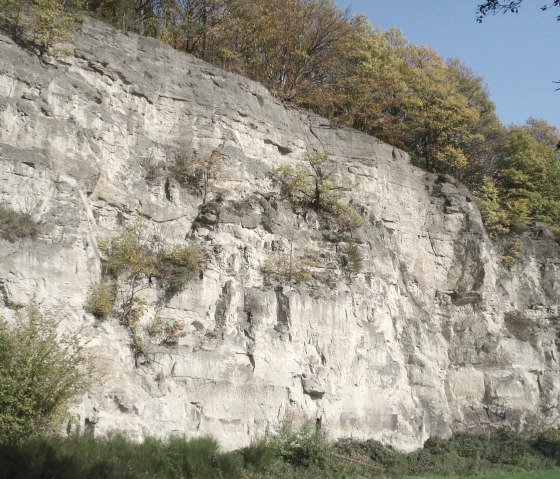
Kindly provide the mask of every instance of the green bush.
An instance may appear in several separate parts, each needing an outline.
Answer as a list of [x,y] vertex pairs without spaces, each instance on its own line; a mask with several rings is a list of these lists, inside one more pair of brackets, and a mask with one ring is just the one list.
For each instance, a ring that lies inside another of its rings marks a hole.
[[16,324],[12,327],[0,319],[0,442],[19,442],[26,438],[51,432],[60,427],[72,401],[87,389],[89,362],[83,350],[79,337],[69,333],[58,337],[57,328],[60,322],[53,312],[43,314],[34,306],[17,313]]
[[271,444],[265,438],[252,442],[250,446],[245,448],[241,451],[245,465],[257,470],[263,471],[269,468],[275,460],[276,454],[275,450]]
[[186,152],[182,152],[177,155],[170,167],[171,174],[182,186],[192,188],[203,198],[203,203],[207,203],[208,195],[211,190],[222,177],[224,165],[221,157],[215,150],[209,155],[203,156],[199,156]]
[[112,313],[116,298],[118,298],[117,306],[114,310],[122,325],[128,329],[130,340],[130,347],[137,365],[141,357],[149,362],[150,339],[145,337],[144,332],[150,337],[160,337],[160,344],[170,346],[176,344],[178,339],[186,335],[180,321],[167,324],[153,320],[145,329],[140,327],[140,322],[146,311],[148,303],[139,293],[155,285],[162,293],[161,300],[168,301],[185,288],[188,282],[196,278],[202,265],[203,255],[200,247],[194,243],[186,245],[174,245],[170,248],[154,238],[150,241],[145,233],[145,225],[137,223],[128,227],[118,235],[104,241],[100,241],[100,249],[103,254],[103,282],[94,286],[90,292],[85,309],[98,317],[105,317]]
[[53,437],[46,439],[32,439],[17,445],[0,444],[0,477],[14,479],[41,479],[45,478],[68,479],[84,478],[89,479],[144,479],[148,478],[171,479],[190,478],[195,479],[236,479],[240,477],[242,464],[239,454],[220,452],[216,441],[212,438],[188,439],[176,438],[165,441],[149,438],[138,444],[120,435],[111,435],[104,438],[81,436],[66,438]]
[[342,185],[336,182],[338,167],[325,152],[310,152],[303,156],[303,164],[295,168],[288,166],[279,167],[272,171],[272,178],[279,186],[281,194],[294,204],[306,206],[318,211],[329,213],[344,222],[344,226],[349,229],[360,227],[364,220],[359,213],[349,204],[343,201],[341,194],[351,189],[350,185]]
[[505,267],[510,268],[513,266],[520,256],[522,251],[521,246],[521,241],[518,239],[514,239],[507,249],[505,253],[502,257],[502,263]]
[[169,252],[164,252],[158,256],[156,268],[157,274],[161,281],[166,294],[166,298],[169,299],[184,290],[188,282],[196,278],[202,263],[202,252],[200,247],[196,243],[192,243],[187,246],[174,245]]
[[325,435],[316,425],[310,422],[305,423],[296,429],[291,419],[285,418],[275,433],[268,437],[268,443],[278,458],[285,462],[298,467],[323,466],[328,456],[329,450],[329,444]]
[[344,257],[343,267],[346,272],[350,277],[354,277],[362,271],[363,262],[363,258],[355,242],[351,241],[344,249]]
[[26,238],[36,239],[38,232],[38,228],[36,223],[28,213],[24,213],[18,212],[7,206],[0,206],[0,237],[11,242]]
[[85,311],[95,316],[96,318],[101,319],[105,318],[111,315],[113,311],[116,299],[116,285],[110,281],[101,281],[103,282],[93,284],[90,288],[86,302],[84,306]]
[[534,448],[546,457],[551,458],[555,460],[557,464],[560,464],[560,429],[551,429],[546,431],[545,431],[538,435],[534,443]]

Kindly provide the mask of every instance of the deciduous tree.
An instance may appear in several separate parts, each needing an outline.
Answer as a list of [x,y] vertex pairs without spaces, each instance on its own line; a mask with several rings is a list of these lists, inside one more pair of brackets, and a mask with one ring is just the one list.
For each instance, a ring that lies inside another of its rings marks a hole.
[[60,428],[72,402],[87,389],[89,379],[90,364],[79,335],[68,333],[62,335],[56,334],[61,318],[56,312],[42,313],[33,306],[17,315],[15,325],[10,325],[0,318],[0,442],[17,442],[35,436],[54,432]]
[[80,0],[4,0],[0,5],[0,13],[6,25],[19,40],[33,45],[41,56],[51,51],[57,43],[69,40],[73,37],[74,30],[79,24],[81,5]]

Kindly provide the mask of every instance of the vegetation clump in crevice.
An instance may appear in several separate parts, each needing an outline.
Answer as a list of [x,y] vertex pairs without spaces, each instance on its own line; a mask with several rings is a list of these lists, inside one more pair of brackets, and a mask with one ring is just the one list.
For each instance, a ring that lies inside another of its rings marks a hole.
[[267,257],[261,269],[266,278],[275,280],[281,283],[298,282],[304,282],[310,280],[314,270],[323,267],[322,263],[316,255],[306,246],[306,242],[299,231],[293,228],[288,228],[281,233],[280,239],[277,243],[277,251]]
[[340,184],[337,179],[338,173],[338,166],[325,152],[310,152],[303,156],[303,164],[295,167],[287,166],[276,168],[272,173],[273,180],[279,185],[280,193],[294,205],[309,207],[319,213],[328,213],[338,219],[349,228],[359,227],[363,222],[361,215],[347,202],[342,197],[342,193],[350,191],[351,186]]
[[8,241],[13,242],[26,238],[35,239],[39,233],[37,224],[29,213],[19,212],[6,205],[0,205],[0,237]]
[[167,322],[156,316],[146,327],[146,332],[150,338],[159,340],[159,344],[167,346],[173,346],[177,344],[178,340],[186,335],[184,328],[184,324],[180,320],[175,320],[171,322]]
[[275,209],[271,202],[263,198],[259,198],[259,205],[261,209],[261,216],[260,223],[267,233],[272,233],[273,231],[276,214]]
[[113,314],[116,298],[116,286],[115,281],[105,280],[100,282],[92,284],[89,290],[87,299],[84,307],[85,311],[93,315],[98,319],[105,319]]
[[522,245],[520,239],[514,239],[509,245],[506,250],[502,258],[502,263],[505,267],[509,269],[516,263],[520,256],[522,251]]
[[137,322],[142,306],[138,294],[145,289],[150,288],[155,281],[164,294],[164,299],[168,300],[183,290],[190,281],[196,278],[202,266],[203,256],[200,248],[195,242],[184,245],[175,244],[168,247],[158,242],[152,245],[145,234],[146,227],[141,224],[134,224],[113,238],[100,242],[100,249],[103,254],[103,277],[109,278],[117,284],[120,301],[119,314],[123,323],[128,325]]
[[183,151],[176,155],[170,167],[171,174],[181,186],[194,189],[195,192],[202,197],[202,203],[206,204],[212,191],[215,191],[217,184],[223,176],[224,164],[220,155],[216,150],[208,155],[196,155]]
[[355,277],[362,271],[363,267],[363,256],[358,246],[355,241],[351,241],[343,248],[342,263],[343,269],[347,275],[351,278]]
[[104,318],[114,313],[130,332],[130,345],[137,363],[142,356],[146,357],[150,344],[150,338],[158,337],[163,345],[174,345],[180,337],[184,336],[182,325],[176,321],[171,323],[153,320],[146,328],[142,328],[141,321],[146,312],[148,303],[142,292],[155,286],[161,295],[161,301],[167,302],[186,288],[187,284],[197,277],[203,265],[203,256],[201,248],[195,243],[167,245],[163,244],[161,240],[149,239],[146,233],[146,226],[139,222],[126,228],[119,234],[111,238],[100,242],[99,248],[102,253],[102,281],[92,287],[87,301],[84,307],[89,312],[99,318]]

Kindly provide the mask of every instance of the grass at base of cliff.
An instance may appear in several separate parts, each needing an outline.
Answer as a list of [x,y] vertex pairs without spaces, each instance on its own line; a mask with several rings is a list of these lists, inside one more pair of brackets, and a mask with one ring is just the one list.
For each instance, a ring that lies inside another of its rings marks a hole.
[[285,430],[261,440],[242,450],[228,453],[221,452],[216,440],[209,438],[186,439],[176,438],[164,441],[150,438],[141,443],[136,443],[120,435],[94,439],[90,436],[54,437],[30,440],[18,445],[0,444],[0,479],[31,479],[49,477],[60,479],[88,478],[121,479],[177,479],[181,478],[264,479],[296,478],[301,479],[362,479],[380,477],[437,479],[446,477],[502,479],[555,479],[560,476],[560,443],[556,434],[529,440],[507,434],[485,435],[459,434],[448,440],[430,439],[422,450],[409,454],[401,453],[372,440],[364,441],[343,440],[331,443],[308,427],[307,429]]
[[[560,469],[556,468],[556,469],[543,470],[519,472],[509,472],[498,474],[478,476],[470,476],[458,477],[455,479],[558,479],[560,476]],[[412,476],[414,478],[402,478],[405,479],[446,479],[450,476],[437,476],[423,477],[421,478]]]

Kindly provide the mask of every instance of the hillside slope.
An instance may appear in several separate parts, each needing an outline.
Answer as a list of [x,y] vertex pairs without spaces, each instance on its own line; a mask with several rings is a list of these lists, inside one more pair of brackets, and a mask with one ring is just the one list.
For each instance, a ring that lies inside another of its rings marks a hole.
[[[31,214],[40,224],[39,238],[12,243],[0,239],[0,315],[13,317],[12,305],[35,302],[46,308],[58,306],[70,315],[66,325],[87,335],[100,378],[75,411],[80,425],[101,434],[118,428],[133,437],[214,434],[226,448],[243,446],[287,415],[318,421],[332,437],[376,438],[406,450],[418,448],[429,435],[448,435],[453,431],[507,427],[520,431],[560,424],[560,316],[560,252],[547,234],[522,236],[522,255],[509,270],[502,265],[503,250],[487,238],[472,194],[449,178],[437,177],[411,166],[405,153],[358,132],[335,128],[319,117],[283,107],[263,86],[180,53],[152,39],[125,35],[101,23],[86,19],[73,55],[44,63],[6,37],[0,35],[0,201]],[[140,221],[164,242],[183,244],[187,238],[199,242],[208,260],[199,277],[168,302],[159,301],[156,286],[147,283],[142,295],[149,302],[140,324],[147,325],[156,317],[170,324],[177,320],[188,333],[172,346],[148,341],[142,357],[132,355],[129,331],[115,318],[99,321],[83,310],[89,288],[102,275],[99,242]],[[353,185],[347,197],[366,219],[352,235],[336,221],[282,201],[269,175],[274,166],[300,164],[306,150],[326,151],[340,166],[339,184]],[[181,186],[166,167],[184,149],[204,156],[215,150],[225,162],[222,178],[206,205],[192,190]],[[274,280],[261,272],[269,256],[291,249],[285,231],[297,229],[296,247],[317,259],[310,278],[300,282]],[[362,271],[352,280],[340,267],[351,235],[364,256]]]

